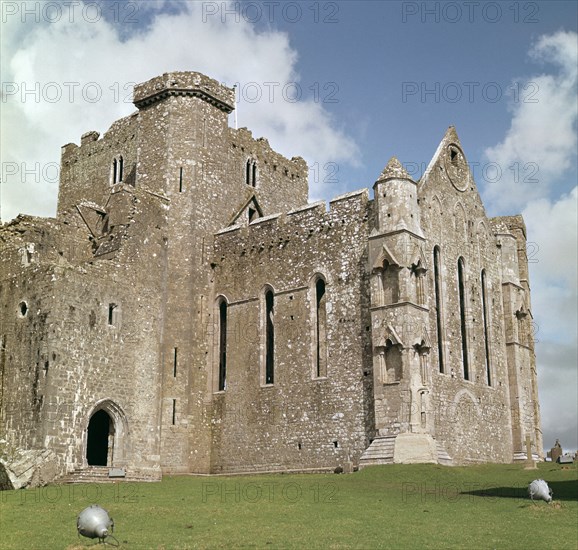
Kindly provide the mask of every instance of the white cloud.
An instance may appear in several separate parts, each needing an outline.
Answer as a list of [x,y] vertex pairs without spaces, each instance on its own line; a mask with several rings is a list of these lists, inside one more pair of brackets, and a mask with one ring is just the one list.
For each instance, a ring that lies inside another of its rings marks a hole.
[[539,390],[541,405],[542,428],[544,435],[544,448],[549,449],[553,446],[555,439],[559,438],[565,450],[578,450],[578,432],[576,424],[578,416],[578,401],[577,397],[578,377],[578,371],[576,367],[578,360],[576,346],[572,344],[567,344],[540,342],[537,347],[537,355],[539,379]]
[[559,70],[554,74],[543,74],[530,77],[522,84],[512,84],[519,91],[512,98],[513,119],[504,141],[485,150],[487,160],[499,166],[501,177],[487,183],[485,195],[491,205],[501,211],[521,208],[529,200],[547,196],[553,183],[567,172],[575,162],[577,145],[576,124],[578,113],[576,98],[578,55],[578,35],[574,32],[559,32],[553,35],[542,36],[529,53],[535,60],[549,63]]
[[487,182],[484,195],[490,210],[503,213],[522,212],[527,226],[528,250],[536,344],[536,352],[545,447],[549,448],[559,436],[565,446],[578,447],[577,380],[576,362],[577,350],[576,334],[578,302],[577,285],[577,220],[578,190],[575,186],[570,193],[564,194],[557,189],[570,189],[576,182],[568,180],[567,174],[575,170],[576,164],[578,106],[576,101],[578,62],[578,35],[574,32],[561,32],[541,36],[530,51],[530,57],[536,62],[548,64],[551,72],[529,77],[516,88],[522,93],[512,99],[512,123],[501,142],[485,151],[486,159],[499,165],[502,177],[494,182]]
[[557,200],[553,202],[548,199],[539,199],[529,202],[523,210],[523,215],[526,221],[529,242],[535,243],[529,250],[529,259],[531,263],[532,277],[537,279],[546,284],[564,284],[570,287],[575,287],[578,283],[576,267],[576,251],[578,247],[578,187],[575,187],[569,194],[563,195]]
[[[23,24],[9,19],[3,43],[5,58],[2,79],[4,83],[2,118],[2,219],[7,220],[21,212],[39,215],[54,215],[58,182],[54,176],[54,164],[60,161],[60,146],[68,142],[79,142],[80,135],[89,130],[106,131],[113,121],[134,111],[130,98],[133,83],[142,82],[164,72],[179,70],[200,71],[229,85],[239,82],[246,95],[240,94],[239,126],[247,126],[255,137],[267,136],[273,148],[288,156],[302,156],[311,164],[333,162],[356,163],[358,149],[354,142],[340,129],[308,89],[309,83],[300,82],[296,67],[298,56],[285,33],[270,30],[260,31],[242,18],[228,17],[223,25],[220,16],[202,17],[202,3],[186,2],[180,14],[158,12],[166,4],[161,0],[154,3],[139,3],[143,23],[137,33],[119,36],[120,26],[101,18],[96,22],[88,22],[77,9],[74,24],[65,17],[54,23]],[[286,85],[293,82],[304,92],[302,101],[290,102],[294,87]],[[312,182],[311,194],[324,194],[320,184]],[[260,101],[252,102],[256,88],[262,93]]]
[[535,323],[536,351],[544,442],[547,449],[552,446],[556,438],[560,438],[565,449],[578,449],[578,382],[576,328],[578,324],[577,263],[576,259],[578,227],[577,218],[578,188],[574,188],[572,192],[555,201],[541,199],[530,202],[523,212],[528,232],[528,241],[537,244],[531,247],[530,281],[532,292],[533,315]]

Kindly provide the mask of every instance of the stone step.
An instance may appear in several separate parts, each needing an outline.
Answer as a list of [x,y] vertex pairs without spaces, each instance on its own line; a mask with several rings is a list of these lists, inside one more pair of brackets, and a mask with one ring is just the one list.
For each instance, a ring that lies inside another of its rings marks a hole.
[[[384,464],[392,464],[394,461],[394,449],[396,436],[387,436],[383,437],[376,437],[362,455],[360,459],[359,468],[366,466]],[[439,464],[448,465],[452,465],[453,462],[442,443],[436,440],[437,460]]]
[[365,450],[360,459],[359,466],[360,469],[366,466],[382,464],[389,464],[393,463],[394,448],[395,442],[395,436],[387,436],[385,437],[376,437],[371,443],[369,447]]
[[438,461],[438,463],[444,465],[453,465],[453,461],[452,459],[441,442],[437,441],[436,442]]
[[106,467],[90,467],[83,469],[77,469],[68,473],[57,480],[58,483],[113,483],[121,481],[130,482],[142,482],[159,481],[160,478],[137,473],[126,471],[124,477],[120,477],[116,476],[110,477],[109,473],[112,468]]

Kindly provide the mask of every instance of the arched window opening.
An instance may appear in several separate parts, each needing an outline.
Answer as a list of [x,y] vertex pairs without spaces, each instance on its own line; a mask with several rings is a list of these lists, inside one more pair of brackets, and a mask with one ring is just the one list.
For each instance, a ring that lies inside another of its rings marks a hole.
[[460,321],[460,326],[462,355],[463,373],[465,381],[470,379],[469,372],[468,350],[467,333],[466,307],[465,286],[465,264],[463,259],[461,256],[458,261],[458,281],[459,299]]
[[117,173],[118,169],[116,157],[114,160],[113,158],[112,169],[112,173],[111,184],[115,184],[117,181]]
[[268,289],[265,293],[265,384],[274,384],[274,336],[274,295],[272,290]]
[[395,265],[391,265],[386,259],[383,264],[382,275],[382,305],[387,305],[399,302],[399,271]]
[[315,283],[315,377],[325,377],[327,374],[327,323],[326,300],[326,285],[324,280],[320,276]]
[[402,353],[399,344],[394,344],[391,339],[388,339],[385,346],[383,359],[385,364],[386,383],[392,383],[399,382],[402,377]]
[[246,161],[245,174],[245,181],[246,185],[249,185],[256,188],[257,172],[257,162],[253,159],[249,159]]
[[427,270],[422,264],[421,260],[418,260],[417,263],[412,264],[411,269],[411,274],[415,279],[415,297],[416,303],[421,305],[425,305],[427,300],[426,298],[425,277]]
[[437,246],[434,247],[434,286],[435,298],[436,318],[437,340],[438,362],[439,372],[444,374],[445,370],[444,360],[443,337],[442,306],[442,297],[441,293],[442,289],[441,276],[441,267],[440,248]]
[[484,269],[481,272],[482,309],[484,338],[485,360],[487,382],[488,386],[492,386],[490,353],[489,332],[489,312],[487,304],[487,294],[486,273]]
[[88,426],[88,433],[86,457],[88,465],[93,466],[112,466],[114,446],[114,423],[112,419],[105,410],[100,409],[91,416]]
[[113,185],[123,182],[123,166],[124,164],[123,157],[120,155],[113,159],[112,164],[111,175],[110,180],[110,184]]
[[226,370],[227,366],[226,362],[227,356],[226,352],[227,344],[227,304],[226,300],[222,299],[219,304],[219,351],[218,355],[219,357],[218,390],[223,392],[226,388]]

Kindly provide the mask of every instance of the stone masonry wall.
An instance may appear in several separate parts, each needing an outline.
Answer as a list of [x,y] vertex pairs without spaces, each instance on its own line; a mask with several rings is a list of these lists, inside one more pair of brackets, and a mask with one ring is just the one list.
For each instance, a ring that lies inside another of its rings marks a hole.
[[[221,231],[215,239],[213,304],[221,296],[228,301],[227,340],[227,383],[225,391],[218,392],[215,385],[213,418],[213,471],[276,470],[317,468],[332,469],[358,457],[368,444],[371,434],[371,362],[369,352],[370,325],[367,306],[366,245],[368,226],[368,203],[367,190],[331,202],[331,209],[326,213],[323,204],[311,205],[286,214],[258,220],[246,228]],[[316,275],[322,275],[326,281],[327,303],[327,377],[317,378],[313,370],[312,326],[313,287]],[[275,384],[265,385],[263,375],[263,289],[270,284],[275,294]],[[218,355],[213,345],[213,378],[217,377]],[[215,321],[213,335],[219,333]]]

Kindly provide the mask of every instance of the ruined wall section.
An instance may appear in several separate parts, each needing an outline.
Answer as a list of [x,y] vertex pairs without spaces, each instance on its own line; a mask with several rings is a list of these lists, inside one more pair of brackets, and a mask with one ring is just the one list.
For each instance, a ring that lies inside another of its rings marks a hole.
[[[367,189],[333,200],[329,211],[317,204],[254,222],[248,227],[222,231],[215,237],[213,294],[210,324],[214,337],[210,356],[213,380],[213,472],[333,468],[357,461],[372,436],[372,372],[370,342],[369,294],[367,272],[368,200]],[[319,274],[326,280],[327,304],[327,376],[317,377],[314,371],[313,321],[312,310],[315,306],[314,284]],[[270,285],[274,293],[274,331],[275,353],[274,384],[266,384],[264,377],[264,289]],[[218,301],[222,296],[227,300],[227,366],[226,389],[218,392]]]
[[[112,465],[126,467],[130,476],[159,478],[159,448],[160,434],[158,430],[160,387],[158,376],[160,296],[157,291],[164,243],[158,232],[163,217],[159,199],[144,193],[134,197],[136,206],[131,219],[126,221],[137,234],[126,238],[124,246],[110,253],[107,259],[94,257],[88,230],[75,207],[62,214],[61,221],[36,219],[17,222],[3,228],[2,275],[2,324],[7,327],[2,353],[4,368],[3,388],[14,402],[2,404],[3,418],[9,416],[10,423],[4,425],[14,444],[22,448],[50,448],[59,456],[59,474],[86,466],[86,430],[91,414],[99,407],[114,408],[118,413],[115,429],[118,436]],[[22,314],[21,303],[26,303],[26,315]],[[110,304],[115,306],[111,323]],[[15,312],[16,320],[10,325],[11,315]],[[158,230],[148,230],[149,222]]]
[[[83,201],[89,201],[103,207],[108,196],[111,186],[115,184],[113,180],[113,160],[122,158],[122,182],[128,185],[134,186],[136,179],[137,112],[114,122],[106,133],[101,137],[98,132],[92,131],[82,134],[80,146],[70,143],[62,147],[60,181],[57,214],[58,218]],[[119,173],[116,180],[120,180]]]
[[[510,462],[513,456],[510,414],[509,379],[503,327],[501,259],[499,245],[487,217],[454,129],[450,127],[418,188],[422,225],[427,241],[430,320],[429,325],[432,345],[433,413],[435,417],[435,437],[444,443],[447,451],[456,463],[489,461]],[[468,375],[466,380],[464,368],[458,270],[458,258],[464,259],[464,296]],[[440,251],[440,299],[442,366],[439,357],[433,250],[436,245]],[[481,274],[483,269],[485,273],[485,284],[489,361],[489,382],[486,361],[486,345]]]
[[6,440],[8,448],[33,449],[42,448],[43,443],[40,434],[41,415],[46,393],[46,376],[50,359],[46,326],[54,299],[51,268],[40,261],[41,256],[46,256],[57,262],[58,253],[47,241],[46,237],[57,224],[56,220],[40,220],[36,218],[20,216],[15,220],[4,225],[0,230],[0,329],[0,438]]

